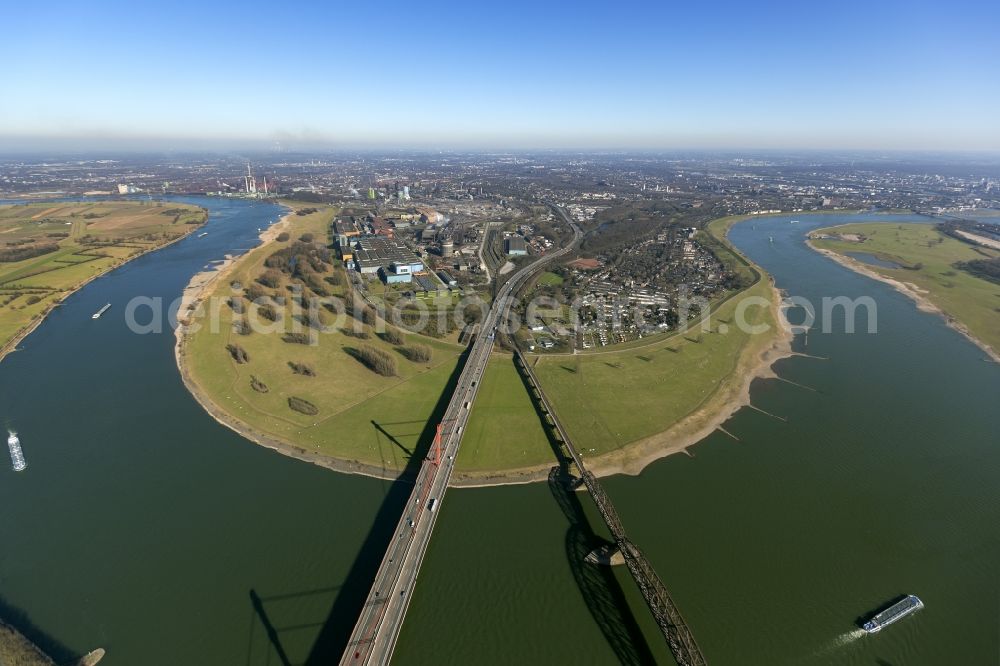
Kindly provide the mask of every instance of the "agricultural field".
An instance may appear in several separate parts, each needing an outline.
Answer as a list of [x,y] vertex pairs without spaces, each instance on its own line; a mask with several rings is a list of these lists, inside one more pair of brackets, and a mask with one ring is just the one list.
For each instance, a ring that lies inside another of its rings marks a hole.
[[[337,209],[317,206],[313,213],[288,215],[282,235],[243,256],[215,283],[203,304],[205,312],[218,311],[217,323],[200,319],[201,329],[186,335],[182,347],[182,362],[199,400],[207,401],[252,432],[310,453],[393,472],[401,470],[420,447],[426,447],[433,436],[434,413],[452,378],[463,347],[454,343],[400,330],[376,318],[374,310],[360,299],[355,301],[346,271],[329,251],[329,225]],[[314,315],[296,313],[296,290],[335,306],[333,310],[320,306]],[[240,321],[267,324],[271,331],[245,330]],[[313,336],[314,343],[297,339],[297,335]]]
[[1000,258],[1000,251],[963,242],[940,232],[932,225],[916,223],[900,224],[867,223],[846,225],[814,231],[813,236],[827,235],[835,238],[815,238],[810,241],[815,247],[848,256],[852,253],[866,253],[896,267],[880,266],[858,259],[867,268],[887,278],[915,285],[927,299],[945,313],[967,327],[971,334],[1000,354],[1000,285],[968,272],[958,265],[965,262]]
[[140,254],[150,251],[190,233],[206,221],[207,213],[202,208],[181,204],[146,201],[116,201],[77,203],[35,203],[0,206],[0,357],[11,350],[18,340],[52,308],[68,295],[88,281]]

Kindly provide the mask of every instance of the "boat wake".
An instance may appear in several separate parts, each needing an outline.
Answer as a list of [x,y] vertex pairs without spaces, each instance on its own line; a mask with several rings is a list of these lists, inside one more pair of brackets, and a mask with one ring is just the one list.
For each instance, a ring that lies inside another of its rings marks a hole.
[[836,637],[821,647],[815,654],[816,657],[823,657],[842,649],[850,645],[867,634],[862,629],[858,628],[844,633]]

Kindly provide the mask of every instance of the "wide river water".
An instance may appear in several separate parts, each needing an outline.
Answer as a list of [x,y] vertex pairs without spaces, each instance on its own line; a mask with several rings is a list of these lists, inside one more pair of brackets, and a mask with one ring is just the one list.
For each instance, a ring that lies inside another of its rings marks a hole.
[[[639,477],[613,477],[604,481],[632,538],[655,564],[712,664],[997,664],[1000,653],[1000,369],[970,343],[887,286],[852,273],[805,247],[802,237],[815,227],[864,220],[899,221],[903,217],[821,215],[753,220],[733,227],[731,240],[775,277],[779,287],[817,303],[816,328],[795,347],[806,354],[776,364],[782,380],[757,381],[752,392],[753,405],[784,420],[743,408],[724,427],[740,441],[718,433],[694,447],[695,457],[673,456],[652,465]],[[258,228],[278,219],[280,208],[265,203],[191,198],[211,211],[206,237],[192,237],[126,265],[74,294],[0,366],[0,424],[19,431],[29,468],[20,474],[0,464],[0,613],[62,660],[101,645],[109,666],[159,664],[328,664],[339,655],[396,519],[406,489],[388,482],[337,474],[252,445],[208,417],[185,391],[174,365],[172,331],[137,336],[125,327],[124,304],[135,295],[174,300],[190,278],[212,261],[255,245]],[[398,646],[395,664],[670,662],[628,573],[581,567],[574,560],[591,535],[581,510],[602,534],[587,497],[553,493],[546,484],[449,492]],[[876,300],[878,334],[844,332],[842,317],[833,316],[831,332],[822,334],[822,296],[866,296]],[[878,635],[865,637],[853,625],[859,616],[906,592],[921,596],[927,608]],[[114,307],[97,322],[89,316],[107,301]]]

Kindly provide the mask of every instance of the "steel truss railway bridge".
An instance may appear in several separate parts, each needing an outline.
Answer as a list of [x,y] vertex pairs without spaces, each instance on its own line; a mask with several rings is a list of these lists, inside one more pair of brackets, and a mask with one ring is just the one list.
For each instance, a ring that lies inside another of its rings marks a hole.
[[[480,332],[470,347],[464,366],[428,457],[418,471],[413,488],[340,662],[342,666],[385,665],[390,662],[422,561],[432,534],[438,512],[445,495],[466,424],[497,335],[522,287],[543,268],[573,250],[581,238],[581,230],[561,207],[548,204],[574,232],[573,241],[565,247],[548,254],[519,271],[496,291],[493,305],[481,324]],[[539,401],[579,471],[583,482],[592,496],[648,606],[662,631],[679,666],[702,666],[706,662],[691,633],[658,576],[641,552],[628,538],[613,505],[592,473],[588,471],[539,385],[531,367],[521,353],[517,352],[518,363],[529,379]]]

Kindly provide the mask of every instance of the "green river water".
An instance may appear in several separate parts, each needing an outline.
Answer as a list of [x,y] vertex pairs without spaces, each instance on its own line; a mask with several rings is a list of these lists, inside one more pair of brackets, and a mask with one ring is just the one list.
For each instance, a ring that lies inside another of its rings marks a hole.
[[[878,305],[878,334],[845,334],[836,317],[830,334],[814,331],[795,348],[818,358],[796,357],[777,363],[779,376],[808,388],[773,380],[755,382],[752,403],[786,422],[743,408],[724,426],[741,441],[717,433],[694,447],[695,457],[671,456],[652,465],[639,476],[604,480],[630,535],[655,565],[712,664],[1000,664],[1000,369],[965,339],[888,287],[852,273],[808,249],[801,240],[810,228],[875,217],[823,215],[760,220],[735,226],[730,238],[792,294],[811,298],[871,295]],[[29,468],[20,475],[0,465],[0,613],[62,661],[101,645],[109,652],[103,664],[328,664],[338,659],[408,489],[398,484],[337,474],[258,448],[211,420],[185,392],[173,363],[173,332],[136,336],[124,327],[123,303],[138,294],[172,300],[206,263],[255,244],[258,228],[276,219],[281,210],[268,204],[198,198],[212,213],[205,238],[191,238],[129,264],[74,294],[0,366],[0,420],[20,433]],[[394,660],[394,664],[671,663],[628,572],[581,566],[576,559],[603,529],[586,494],[553,493],[546,484],[452,491],[445,501]],[[920,595],[927,608],[873,637],[855,628],[857,618],[905,592]],[[89,315],[110,300],[114,308],[95,323]]]

